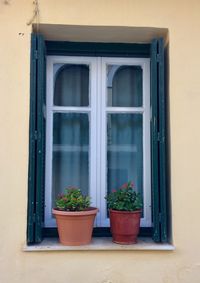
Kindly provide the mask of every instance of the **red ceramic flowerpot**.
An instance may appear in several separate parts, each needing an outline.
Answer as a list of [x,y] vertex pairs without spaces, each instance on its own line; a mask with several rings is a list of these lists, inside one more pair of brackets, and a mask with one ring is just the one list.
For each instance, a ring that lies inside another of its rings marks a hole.
[[55,215],[58,231],[60,243],[64,245],[75,246],[89,244],[91,241],[93,226],[96,214],[97,214],[98,210],[97,208],[89,208],[88,210],[82,211],[62,211],[54,209],[53,208],[52,213]]
[[141,212],[140,210],[134,211],[119,211],[110,209],[109,214],[110,212],[110,217],[111,231],[113,239],[113,242],[120,244],[133,244],[137,242],[137,237],[139,232],[140,224]]

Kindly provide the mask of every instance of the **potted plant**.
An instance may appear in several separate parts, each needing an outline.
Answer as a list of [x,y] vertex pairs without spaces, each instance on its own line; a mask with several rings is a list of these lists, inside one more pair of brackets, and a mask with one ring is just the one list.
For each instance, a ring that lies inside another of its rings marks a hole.
[[140,224],[141,212],[142,204],[141,199],[139,194],[134,190],[132,182],[128,182],[121,187],[117,190],[114,190],[106,197],[109,210],[111,229],[112,236],[113,238],[113,242],[120,244],[132,244],[137,242],[137,236],[139,232]]
[[59,237],[60,242],[64,245],[68,245],[73,246],[88,244],[91,242],[92,233],[94,220],[97,213],[99,209],[90,206],[90,197],[86,196],[82,194],[80,189],[71,187],[66,189],[64,194],[58,196],[56,200],[56,207],[52,211],[56,219]]

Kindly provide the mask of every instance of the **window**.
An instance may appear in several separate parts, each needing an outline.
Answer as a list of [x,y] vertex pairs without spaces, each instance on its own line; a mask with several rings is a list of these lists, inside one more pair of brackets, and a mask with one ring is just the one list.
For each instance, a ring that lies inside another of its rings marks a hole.
[[150,44],[89,44],[44,42],[42,35],[32,35],[31,89],[29,167],[29,189],[27,243],[40,242],[48,229],[55,227],[55,221],[51,213],[56,195],[66,187],[71,185],[79,187],[92,198],[92,204],[100,209],[95,226],[101,229],[109,226],[108,214],[104,197],[111,190],[118,187],[128,180],[133,181],[137,190],[141,193],[144,206],[141,227],[148,227],[148,231],[152,231],[152,236],[156,242],[167,240],[166,225],[166,210],[165,129],[164,72],[163,64],[164,58],[163,40],[155,40]]
[[46,100],[47,104],[46,119],[46,157],[45,212],[45,227],[56,227],[55,220],[52,216],[51,210],[54,206],[56,196],[63,191],[65,187],[74,186],[81,188],[84,193],[91,195],[92,205],[99,208],[95,227],[109,227],[109,222],[105,197],[113,188],[117,188],[129,180],[134,181],[136,189],[140,192],[143,199],[143,215],[141,222],[141,227],[151,227],[151,189],[150,170],[151,166],[150,157],[150,83],[149,74],[150,62],[149,58],[127,58],[56,56],[47,56],[47,91]]

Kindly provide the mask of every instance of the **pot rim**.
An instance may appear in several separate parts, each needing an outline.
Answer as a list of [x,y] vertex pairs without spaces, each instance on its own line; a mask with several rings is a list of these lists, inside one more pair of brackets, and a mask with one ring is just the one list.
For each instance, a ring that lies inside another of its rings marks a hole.
[[90,207],[86,210],[82,211],[65,211],[59,210],[55,208],[52,209],[52,213],[55,215],[59,215],[74,216],[90,215],[97,214],[97,213],[99,210],[98,208],[94,207]]
[[140,210],[130,211],[126,211],[118,210],[110,209],[108,210],[113,213],[117,213],[120,214],[118,213],[125,214],[137,214],[142,212],[141,208]]

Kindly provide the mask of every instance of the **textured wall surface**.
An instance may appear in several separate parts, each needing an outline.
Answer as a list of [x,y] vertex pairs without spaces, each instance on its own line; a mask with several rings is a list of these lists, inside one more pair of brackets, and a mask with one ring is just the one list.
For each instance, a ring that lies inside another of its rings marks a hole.
[[[32,283],[39,282],[80,283],[84,282],[93,283],[200,283],[200,228],[199,223],[200,207],[199,203],[200,195],[200,167],[199,163],[200,151],[200,132],[199,128],[200,114],[200,58],[199,54],[200,46],[200,0],[170,0],[166,1],[154,0],[58,0],[39,0],[39,7],[40,13],[39,20],[40,24],[46,24],[40,27],[49,38],[73,39],[73,30],[68,29],[67,25],[92,26],[99,26],[101,31],[96,39],[109,35],[109,29],[105,26],[113,26],[115,33],[113,41],[117,39],[127,41],[127,36],[123,37],[122,26],[135,39],[139,40],[140,32],[136,27],[144,27],[141,37],[144,41],[150,38],[155,34],[166,34],[166,28],[169,32],[169,82],[170,104],[171,181],[172,229],[172,237],[176,250],[172,252],[119,251],[95,252],[24,252],[23,247],[25,243],[26,229],[28,155],[29,103],[30,38],[32,27],[25,24],[32,18],[34,6],[31,0],[0,0],[0,93],[1,97],[0,126],[1,130],[0,149],[0,218],[1,230],[0,253],[0,283]],[[76,40],[81,39],[81,26],[76,31]],[[91,28],[88,38],[94,39],[94,33]],[[52,24],[61,26],[51,28]],[[162,28],[156,31],[152,28]],[[118,34],[115,27],[119,27]],[[59,31],[56,36],[55,30]]]

